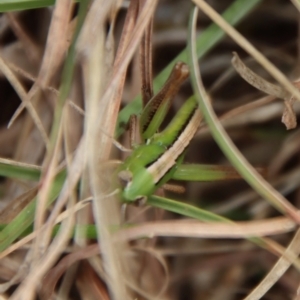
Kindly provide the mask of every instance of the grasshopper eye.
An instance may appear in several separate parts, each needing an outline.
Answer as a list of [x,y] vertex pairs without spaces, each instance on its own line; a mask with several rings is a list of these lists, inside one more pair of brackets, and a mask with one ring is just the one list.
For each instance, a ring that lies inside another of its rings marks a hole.
[[131,172],[127,170],[123,170],[118,173],[118,177],[122,186],[125,187],[126,187],[128,183],[132,181],[132,178],[133,176]]
[[147,201],[147,197],[145,196],[143,196],[135,200],[134,204],[139,207],[141,207],[145,206]]

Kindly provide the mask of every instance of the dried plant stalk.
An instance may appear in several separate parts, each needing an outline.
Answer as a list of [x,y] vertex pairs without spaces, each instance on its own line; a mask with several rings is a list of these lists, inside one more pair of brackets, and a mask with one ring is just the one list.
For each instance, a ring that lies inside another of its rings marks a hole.
[[246,81],[251,85],[263,92],[270,95],[284,100],[284,109],[282,117],[282,123],[284,123],[287,129],[292,129],[297,126],[297,122],[295,113],[293,109],[294,98],[291,95],[287,90],[271,83],[261,77],[246,66],[239,57],[237,53],[233,52],[232,64],[235,69],[245,81]]

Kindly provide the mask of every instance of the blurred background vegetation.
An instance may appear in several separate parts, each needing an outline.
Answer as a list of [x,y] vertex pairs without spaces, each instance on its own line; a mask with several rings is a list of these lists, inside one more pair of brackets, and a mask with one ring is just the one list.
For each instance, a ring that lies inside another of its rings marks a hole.
[[[227,300],[244,299],[262,280],[275,264],[277,257],[244,239],[223,239],[168,237],[155,237],[128,243],[119,249],[131,265],[129,274],[119,274],[125,282],[126,289],[133,299],[200,299]],[[51,130],[54,112],[58,102],[57,93],[61,89],[63,62],[66,51],[57,56],[57,65],[53,66],[53,74],[40,74],[50,24],[54,9],[48,0],[43,8],[29,9],[37,1],[28,1],[28,5],[4,1],[0,10],[7,12],[0,15],[0,57],[8,66],[26,91],[30,91],[35,83],[44,85],[37,97],[32,102],[48,136]],[[282,100],[275,99],[253,108],[247,108],[222,122],[233,141],[253,166],[263,168],[267,180],[296,207],[300,206],[299,129],[287,130],[281,121],[284,105]],[[293,0],[263,0],[247,11],[235,28],[293,82],[297,82],[300,70],[299,13]],[[61,299],[123,299],[115,291],[117,283],[111,284],[106,268],[115,267],[105,265],[106,258],[92,261],[98,250],[87,245],[96,245],[97,241],[95,233],[92,240],[82,242],[78,237],[74,240],[69,236],[59,254],[45,272],[53,281],[61,279],[54,289]],[[220,118],[233,109],[256,101],[266,95],[244,81],[231,66],[232,52],[236,51],[248,67],[267,80],[274,83],[273,78],[252,58],[229,37],[226,36],[201,58],[200,68],[205,87],[212,98],[214,110]],[[236,221],[255,221],[280,216],[278,212],[252,190],[243,179],[227,181],[181,183],[187,188],[184,195],[167,193],[168,197],[203,208]],[[7,159],[28,164],[28,170],[35,165],[38,172],[41,166],[47,166],[47,153],[44,141],[27,110],[22,112],[8,129],[8,124],[21,103],[20,95],[0,66],[0,150],[1,164]],[[186,47],[188,34],[188,20],[193,3],[185,0],[159,0],[154,14],[152,50],[153,54],[153,72],[155,77]],[[72,104],[67,103],[68,117],[63,149],[56,157],[58,163],[64,163],[69,154],[76,150],[86,124],[82,111],[86,109],[86,95],[89,84],[82,58],[91,55],[87,43],[84,50],[77,48],[76,62],[68,99],[72,99]],[[0,183],[0,218],[2,224],[8,224],[36,195],[36,188],[40,187],[37,182],[11,178],[3,174]],[[0,289],[3,299],[9,299],[20,286],[26,287],[28,276],[19,270],[33,244],[28,243],[0,260]],[[213,139],[207,127],[203,124],[188,148],[185,161],[190,163],[228,165],[228,161]],[[299,271],[291,267],[261,299],[298,299]],[[138,54],[137,50],[127,70],[121,109],[139,95],[141,87]],[[181,220],[182,216],[155,208],[128,207],[128,223],[164,220]],[[129,2],[115,4],[118,9],[112,41],[108,39],[109,26],[114,14],[110,10],[103,18],[108,47],[117,48],[119,43]],[[166,124],[192,93],[191,83],[187,80],[176,97]],[[70,25],[78,15],[79,5],[75,3],[65,40],[52,40],[53,44],[70,43],[74,26]],[[213,22],[200,11],[197,24],[197,34],[201,35]],[[221,14],[235,2],[227,0],[220,1],[210,0],[206,2]],[[294,233],[289,232],[271,237],[284,247],[289,245]],[[108,69],[103,71],[104,78],[112,67],[115,50],[107,50]],[[95,224],[91,208],[87,207],[83,223]],[[124,154],[114,147],[110,158],[123,159]],[[38,287],[40,299],[49,299],[42,287]],[[128,146],[128,139],[124,133],[118,141]],[[49,271],[55,266],[61,266],[61,271],[57,273]],[[294,109],[297,116],[300,111],[300,105],[295,102]],[[155,298],[165,283],[166,287],[164,293]],[[87,192],[81,194],[80,199],[90,196]],[[105,247],[97,235],[99,247]],[[50,215],[50,209],[45,211],[45,219]],[[29,8],[21,11],[9,11],[13,9]],[[35,299],[32,295],[26,295],[25,299]],[[18,273],[19,279],[12,281]]]

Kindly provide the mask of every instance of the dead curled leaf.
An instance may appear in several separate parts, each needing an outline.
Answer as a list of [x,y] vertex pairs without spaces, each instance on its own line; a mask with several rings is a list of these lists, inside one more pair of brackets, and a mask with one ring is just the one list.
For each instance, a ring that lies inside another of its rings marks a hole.
[[255,73],[244,64],[236,52],[233,52],[232,64],[235,69],[240,76],[251,85],[261,91],[274,97],[275,98],[279,98],[284,100],[284,108],[282,117],[281,121],[285,124],[287,130],[293,129],[297,126],[297,122],[295,113],[293,107],[294,99],[289,92],[282,88],[267,81]]

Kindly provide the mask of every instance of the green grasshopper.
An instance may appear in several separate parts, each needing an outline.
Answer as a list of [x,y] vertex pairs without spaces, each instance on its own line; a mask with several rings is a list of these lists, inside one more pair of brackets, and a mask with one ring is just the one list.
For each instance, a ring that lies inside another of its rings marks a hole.
[[[144,202],[159,188],[171,179],[190,180],[189,173],[201,172],[201,166],[193,165],[182,165],[185,150],[194,136],[202,120],[202,116],[194,97],[186,101],[170,123],[162,132],[156,133],[159,127],[163,121],[171,104],[171,100],[177,92],[182,82],[187,78],[189,73],[187,65],[179,61],[173,69],[165,85],[158,94],[151,99],[146,106],[141,115],[140,122],[140,132],[141,138],[144,144],[136,146],[131,154],[123,163],[118,170],[118,176],[124,187],[121,192],[121,198],[123,202],[133,202],[140,201]],[[236,178],[237,174],[224,168],[222,179]],[[212,166],[206,166],[207,170],[213,170]],[[199,180],[199,176],[195,176],[192,180]]]

